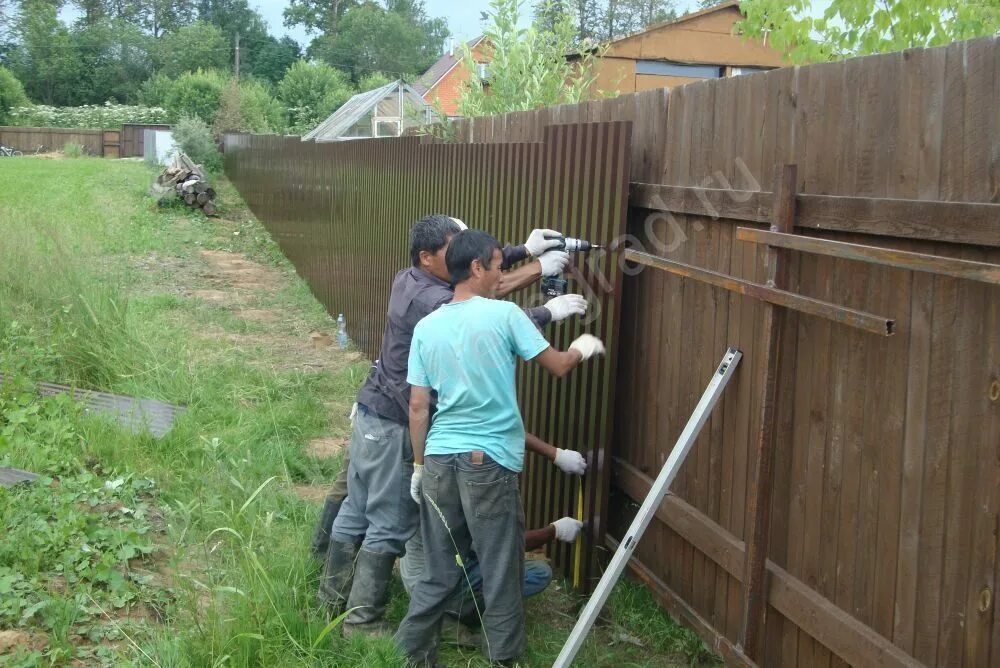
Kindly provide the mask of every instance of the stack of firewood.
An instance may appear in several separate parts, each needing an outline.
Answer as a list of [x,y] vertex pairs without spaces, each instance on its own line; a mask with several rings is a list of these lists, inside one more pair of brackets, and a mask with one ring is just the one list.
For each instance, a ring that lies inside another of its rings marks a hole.
[[207,215],[213,215],[217,212],[214,202],[216,192],[209,184],[201,167],[195,164],[183,153],[178,152],[175,156],[173,162],[162,171],[151,188],[152,195],[159,197],[161,201],[172,193],[183,200],[187,205],[193,208],[199,208]]

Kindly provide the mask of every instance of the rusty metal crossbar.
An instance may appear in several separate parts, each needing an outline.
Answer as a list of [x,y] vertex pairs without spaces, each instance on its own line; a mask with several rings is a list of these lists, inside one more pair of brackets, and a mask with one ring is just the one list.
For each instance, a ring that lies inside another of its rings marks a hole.
[[629,249],[624,252],[623,256],[626,260],[706,283],[768,302],[775,305],[789,308],[863,330],[877,335],[888,336],[893,335],[895,323],[893,319],[839,305],[735,277],[655,255]]
[[902,269],[932,273],[1000,285],[1000,265],[914,252],[885,248],[751,228],[741,227],[736,230],[738,240],[764,244],[775,247],[888,266]]

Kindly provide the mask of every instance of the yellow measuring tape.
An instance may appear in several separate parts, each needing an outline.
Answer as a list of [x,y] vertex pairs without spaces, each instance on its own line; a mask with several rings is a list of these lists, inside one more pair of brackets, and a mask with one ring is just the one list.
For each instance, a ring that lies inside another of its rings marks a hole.
[[[581,584],[582,559],[583,553],[583,534],[582,530],[575,541],[575,558],[573,580],[574,589],[579,589]],[[583,479],[578,479],[577,520],[583,521],[584,498],[583,491]]]

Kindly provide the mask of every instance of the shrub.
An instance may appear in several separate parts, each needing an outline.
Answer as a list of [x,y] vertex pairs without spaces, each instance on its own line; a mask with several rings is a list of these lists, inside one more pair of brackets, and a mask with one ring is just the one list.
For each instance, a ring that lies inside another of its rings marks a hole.
[[164,108],[116,104],[108,102],[103,105],[87,105],[76,107],[58,107],[43,105],[24,106],[15,108],[9,120],[11,125],[42,127],[86,128],[96,129],[117,127],[125,123],[165,123],[168,119],[167,112]]
[[157,73],[142,83],[139,88],[138,97],[140,104],[153,107],[165,107],[167,96],[174,83],[173,79],[161,73]]
[[9,70],[0,65],[0,125],[7,124],[14,109],[28,105],[29,101],[21,83]]
[[79,143],[69,142],[65,144],[62,150],[62,152],[66,158],[77,158],[82,157],[85,153],[85,147]]
[[290,67],[278,86],[278,97],[287,109],[289,130],[298,133],[306,132],[312,129],[350,98],[355,93],[346,74],[323,63],[313,63],[300,59]]
[[175,146],[185,153],[196,163],[200,164],[207,170],[216,172],[221,169],[222,161],[213,137],[211,130],[205,122],[197,117],[186,116],[180,119],[173,127],[172,132]]
[[166,34],[159,39],[154,53],[159,61],[158,71],[170,77],[177,77],[187,72],[192,72],[201,69],[227,68],[230,57],[228,37],[216,26],[202,21],[197,21],[189,25],[183,26]]
[[283,130],[283,108],[270,94],[266,87],[257,81],[245,81],[239,84],[235,80],[231,80],[222,94],[219,110],[212,126],[217,135],[231,131],[261,133],[275,133]]
[[226,78],[218,72],[213,70],[205,71],[200,70],[196,72],[183,74],[174,82],[166,96],[165,103],[168,111],[172,118],[179,119],[188,116],[194,116],[199,118],[207,124],[213,121],[218,111],[223,90],[226,83]]

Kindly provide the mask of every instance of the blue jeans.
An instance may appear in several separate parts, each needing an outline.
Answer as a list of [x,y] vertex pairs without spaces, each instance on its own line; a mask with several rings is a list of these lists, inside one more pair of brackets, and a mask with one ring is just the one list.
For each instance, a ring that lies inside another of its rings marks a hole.
[[[526,560],[524,566],[524,578],[522,592],[523,598],[529,598],[538,594],[545,590],[552,580],[552,568],[543,560]],[[482,579],[478,558],[473,554],[466,562],[468,578],[478,598],[482,590]],[[467,585],[463,582],[459,586],[464,589]]]

